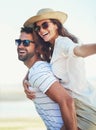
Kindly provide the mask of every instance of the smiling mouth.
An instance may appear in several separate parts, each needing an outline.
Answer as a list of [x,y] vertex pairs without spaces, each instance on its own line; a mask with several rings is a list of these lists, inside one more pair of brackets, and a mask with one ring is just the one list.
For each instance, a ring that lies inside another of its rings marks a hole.
[[45,33],[41,36],[45,37],[44,36],[48,35],[48,33]]
[[26,51],[24,50],[18,50],[18,54],[20,55],[24,54],[22,55],[26,54]]

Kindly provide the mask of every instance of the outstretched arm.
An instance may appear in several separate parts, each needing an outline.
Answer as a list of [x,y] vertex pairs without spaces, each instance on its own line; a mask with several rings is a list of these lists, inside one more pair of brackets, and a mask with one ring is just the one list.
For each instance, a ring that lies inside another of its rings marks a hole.
[[96,44],[84,44],[80,46],[76,46],[74,49],[74,53],[76,56],[85,57],[95,54],[96,54]]
[[46,94],[53,100],[59,104],[62,116],[64,122],[65,130],[77,130],[77,124],[76,115],[74,101],[73,99],[68,93],[63,86],[61,86],[59,82],[55,82],[55,84],[54,82],[48,90],[47,90]]

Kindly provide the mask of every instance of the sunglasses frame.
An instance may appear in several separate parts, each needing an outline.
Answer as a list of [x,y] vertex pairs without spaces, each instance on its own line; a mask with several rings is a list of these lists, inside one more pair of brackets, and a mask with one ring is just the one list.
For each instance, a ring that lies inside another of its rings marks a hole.
[[44,22],[40,25],[42,26],[37,26],[37,24],[34,28],[34,29],[36,32],[40,32],[40,30],[41,28],[46,29],[49,27],[49,23],[53,23],[51,22]]
[[22,42],[23,46],[27,47],[28,46],[29,46],[31,42],[34,43],[35,43],[35,42],[31,40],[27,40],[15,39],[15,44],[18,46],[20,46]]

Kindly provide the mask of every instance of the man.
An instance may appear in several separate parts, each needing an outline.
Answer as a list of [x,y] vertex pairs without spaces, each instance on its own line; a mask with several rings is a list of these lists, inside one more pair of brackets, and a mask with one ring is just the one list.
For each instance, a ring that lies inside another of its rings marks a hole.
[[[50,64],[45,61],[42,61],[41,52],[43,56],[43,54],[42,50],[43,46],[44,45],[34,41],[34,33],[33,33],[31,28],[25,27],[23,28],[21,28],[21,30],[20,39],[16,39],[15,41],[17,46],[18,59],[24,62],[24,64],[28,67],[29,71],[28,75],[28,79],[31,85],[30,89],[31,89],[36,92],[36,98],[33,100],[37,111],[43,120],[47,128],[47,130],[77,130],[77,125],[75,109],[74,105],[74,101],[64,88],[64,87],[60,85],[58,81],[51,71],[51,69]],[[47,59],[42,59],[45,60]]]

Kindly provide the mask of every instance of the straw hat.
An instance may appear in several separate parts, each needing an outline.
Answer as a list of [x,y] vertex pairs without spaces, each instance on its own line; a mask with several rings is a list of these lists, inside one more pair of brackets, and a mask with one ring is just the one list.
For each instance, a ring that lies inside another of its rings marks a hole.
[[67,18],[67,14],[63,12],[58,11],[54,11],[54,10],[49,8],[45,8],[40,10],[39,10],[35,16],[29,18],[24,24],[24,26],[29,26],[38,21],[46,19],[55,19],[59,20],[63,25],[64,23],[65,22]]

